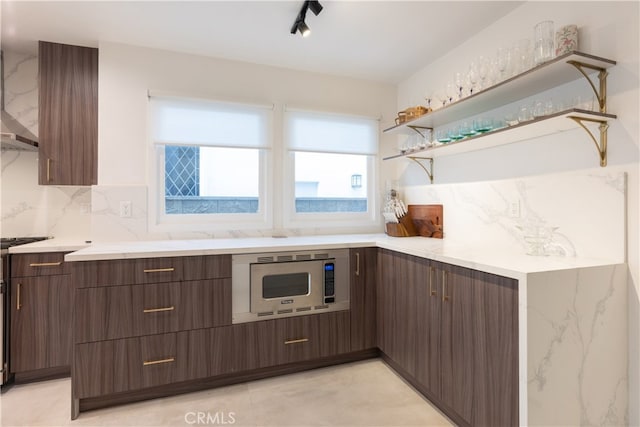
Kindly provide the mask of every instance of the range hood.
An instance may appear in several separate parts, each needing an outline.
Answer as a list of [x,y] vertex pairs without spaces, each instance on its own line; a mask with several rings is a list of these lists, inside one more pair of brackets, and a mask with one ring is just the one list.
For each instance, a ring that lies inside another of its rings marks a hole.
[[1,148],[11,150],[34,151],[38,151],[38,144],[37,137],[10,114],[5,111],[4,91],[4,62],[2,52],[0,52],[0,72],[1,92],[0,96],[1,144]]

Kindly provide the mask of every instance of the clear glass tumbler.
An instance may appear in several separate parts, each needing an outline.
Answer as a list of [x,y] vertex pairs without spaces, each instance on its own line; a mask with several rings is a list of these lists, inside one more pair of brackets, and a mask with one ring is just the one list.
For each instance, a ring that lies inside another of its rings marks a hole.
[[554,21],[543,21],[534,26],[534,59],[535,65],[538,65],[554,58]]

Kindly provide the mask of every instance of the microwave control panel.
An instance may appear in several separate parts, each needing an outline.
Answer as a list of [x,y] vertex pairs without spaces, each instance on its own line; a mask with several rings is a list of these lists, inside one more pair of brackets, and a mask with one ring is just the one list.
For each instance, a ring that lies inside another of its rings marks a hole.
[[324,303],[326,304],[335,302],[335,282],[334,278],[335,274],[334,270],[336,265],[332,262],[324,263]]

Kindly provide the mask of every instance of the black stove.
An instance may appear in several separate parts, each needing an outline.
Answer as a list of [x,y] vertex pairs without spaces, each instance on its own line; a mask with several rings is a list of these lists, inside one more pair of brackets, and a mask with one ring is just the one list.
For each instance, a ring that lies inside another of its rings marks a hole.
[[44,240],[49,239],[49,237],[14,237],[10,238],[0,238],[0,249],[4,250],[9,248],[15,246],[31,243]]

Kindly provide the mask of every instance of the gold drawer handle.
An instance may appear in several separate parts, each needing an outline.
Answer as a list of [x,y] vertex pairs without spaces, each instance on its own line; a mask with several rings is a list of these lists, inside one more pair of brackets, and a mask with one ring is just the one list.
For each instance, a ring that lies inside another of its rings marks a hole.
[[152,313],[161,312],[172,311],[176,308],[174,306],[170,306],[170,307],[157,308],[151,309],[143,309],[143,313]]
[[175,361],[175,358],[173,357],[169,358],[159,360],[145,361],[143,362],[143,366],[147,366],[154,365],[158,364],[171,363]]
[[17,310],[21,310],[22,305],[21,302],[21,283],[18,283],[17,286],[17,292],[16,299],[17,297],[16,308]]
[[49,158],[47,158],[46,165],[46,181],[49,182],[51,181],[51,159]]
[[285,345],[300,343],[308,342],[310,340],[307,338],[300,338],[302,339],[289,340],[284,342]]
[[171,267],[172,268],[165,268],[151,269],[147,269],[143,270],[145,274],[146,273],[167,272],[171,272],[175,271],[175,268]]
[[47,262],[43,263],[30,263],[29,266],[32,267],[46,267],[59,266],[63,263],[61,262]]

